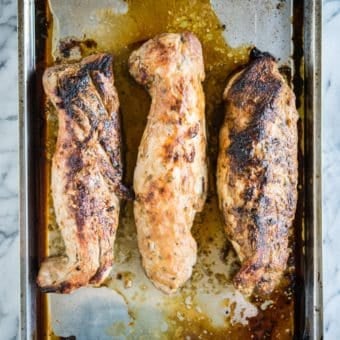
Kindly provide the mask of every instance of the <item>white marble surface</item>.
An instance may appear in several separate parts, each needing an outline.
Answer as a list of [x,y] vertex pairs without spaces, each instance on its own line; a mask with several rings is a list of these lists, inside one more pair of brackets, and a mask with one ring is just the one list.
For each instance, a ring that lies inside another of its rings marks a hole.
[[339,263],[340,255],[340,67],[338,66],[340,54],[340,1],[333,1],[329,0],[324,3],[323,12],[323,146],[322,150],[323,154],[323,268],[324,290],[324,330],[326,339],[340,339],[340,261]]
[[[19,244],[18,221],[18,126],[17,97],[17,41],[16,18],[16,0],[0,0],[0,340],[14,339],[18,338],[19,290]],[[324,237],[323,244],[324,252],[323,256],[324,280],[324,330],[326,339],[340,339],[340,263],[340,145],[340,0],[325,0],[323,10],[323,95],[324,99],[323,112],[323,188],[324,192],[323,205],[323,223]]]
[[19,312],[19,241],[18,216],[18,144],[17,75],[17,40],[16,17],[16,0],[0,0],[0,339],[16,339],[18,334],[19,320],[18,316]]

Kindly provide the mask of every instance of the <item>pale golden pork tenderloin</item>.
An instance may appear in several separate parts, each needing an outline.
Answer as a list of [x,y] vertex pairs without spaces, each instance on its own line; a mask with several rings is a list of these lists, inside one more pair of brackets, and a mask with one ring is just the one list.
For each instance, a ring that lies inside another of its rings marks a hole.
[[144,268],[148,276],[155,286],[166,293],[173,293],[190,278],[196,259],[196,243],[190,232],[196,212],[201,211],[205,202],[207,186],[206,134],[204,109],[205,105],[202,83],[204,76],[204,69],[201,45],[197,38],[192,33],[172,34],[160,34],[144,44],[129,57],[130,74],[149,91],[152,101],[147,123],[139,148],[137,163],[134,174],[134,187],[136,198],[134,205],[134,215],[137,228],[138,242]]
[[51,187],[56,219],[65,244],[66,252],[64,256],[47,258],[41,265],[37,280],[38,285],[45,291],[54,291],[62,293],[68,293],[77,288],[88,284],[99,285],[108,275],[113,264],[113,249],[119,215],[119,198],[129,196],[129,192],[122,184],[121,142],[120,125],[118,112],[119,104],[117,93],[113,83],[112,57],[107,54],[99,54],[85,58],[80,63],[62,65],[49,68],[44,72],[43,83],[45,93],[57,110],[59,126],[56,149],[52,162],[52,172]]
[[271,55],[252,49],[249,64],[229,81],[224,93],[226,108],[225,120],[220,132],[220,142],[217,169],[217,185],[220,208],[224,217],[226,233],[241,260],[241,268],[234,278],[235,287],[248,296],[254,291],[263,294],[273,292],[286,268],[289,253],[288,236],[295,214],[297,199],[297,182],[298,176],[297,145],[298,141],[297,128],[298,115],[295,105],[295,96],[280,72],[276,61]]

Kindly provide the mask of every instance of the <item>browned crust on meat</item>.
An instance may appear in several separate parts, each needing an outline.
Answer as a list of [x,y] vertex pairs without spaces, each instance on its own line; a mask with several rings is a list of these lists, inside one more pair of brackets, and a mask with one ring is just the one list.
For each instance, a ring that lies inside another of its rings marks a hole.
[[108,54],[99,54],[86,57],[79,63],[54,66],[45,71],[43,82],[45,92],[58,111],[59,128],[56,149],[52,163],[52,194],[57,222],[61,230],[66,249],[66,256],[48,258],[42,263],[37,280],[38,285],[44,290],[66,293],[90,283],[98,285],[106,278],[113,264],[113,245],[118,224],[119,208],[119,198],[132,198],[131,192],[122,185],[123,170],[121,156],[121,136],[119,116],[119,101],[113,82],[112,56]]
[[141,84],[146,87],[152,98],[148,122],[141,141],[134,177],[134,188],[136,195],[134,206],[134,213],[137,229],[138,243],[146,273],[155,286],[166,293],[173,293],[190,278],[196,258],[197,247],[190,231],[196,211],[202,210],[206,195],[207,172],[206,163],[206,146],[204,104],[204,96],[201,82],[204,78],[204,70],[202,49],[199,41],[191,32],[179,33],[168,33],[157,36],[143,44],[139,49],[133,52],[129,59],[129,69],[132,76]]
[[297,121],[298,117],[295,107],[295,97],[278,70],[275,59],[269,54],[253,50],[249,65],[231,79],[225,91],[224,98],[226,102],[226,118],[220,134],[220,150],[218,166],[218,186],[220,205],[224,215],[226,232],[233,243],[243,265],[234,279],[235,286],[246,294],[251,294],[254,289],[261,293],[270,293],[278,283],[286,265],[289,253],[288,244],[288,235],[295,213],[297,197]]

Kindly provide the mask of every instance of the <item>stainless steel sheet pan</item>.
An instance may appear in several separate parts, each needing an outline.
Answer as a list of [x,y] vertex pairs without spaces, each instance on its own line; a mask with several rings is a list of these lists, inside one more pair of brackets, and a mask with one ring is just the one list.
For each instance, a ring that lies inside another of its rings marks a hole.
[[[157,339],[186,338],[208,338],[209,333],[216,327],[223,330],[215,338],[228,338],[229,327],[233,327],[233,337],[239,328],[240,335],[252,317],[265,311],[273,302],[269,300],[257,304],[250,302],[231,287],[228,276],[222,280],[216,279],[212,290],[208,278],[199,278],[196,285],[185,287],[179,296],[165,297],[151,286],[140,267],[137,249],[126,255],[125,247],[136,248],[135,238],[128,239],[123,231],[118,237],[117,260],[110,282],[103,288],[83,288],[70,295],[42,294],[34,283],[41,258],[52,253],[51,240],[54,234],[47,231],[46,187],[49,177],[49,163],[45,161],[47,128],[44,97],[41,86],[41,76],[46,66],[62,61],[64,56],[59,43],[71,38],[76,41],[95,41],[98,50],[115,51],[115,47],[109,43],[124,34],[124,27],[111,29],[108,40],[107,33],[103,29],[107,14],[117,16],[126,14],[132,1],[110,0],[58,0],[46,1],[18,0],[19,14],[20,164],[21,306],[21,339],[53,339],[74,336],[78,339]],[[300,145],[299,166],[299,200],[295,226],[295,237],[292,243],[294,267],[292,292],[294,301],[292,334],[288,331],[285,338],[306,339],[321,339],[323,334],[322,321],[322,285],[321,258],[322,254],[321,195],[321,1],[278,0],[226,1],[211,0],[211,5],[223,27],[223,36],[235,56],[245,46],[255,45],[260,49],[268,51],[278,58],[283,71],[294,88],[301,117],[299,124]],[[215,276],[228,269],[219,251],[211,249],[210,258],[214,258],[214,266],[209,268]],[[200,325],[185,321],[189,310],[204,316]],[[129,221],[129,208],[121,220],[122,229],[133,233],[134,227]],[[274,333],[254,333],[254,338],[274,338]],[[82,53],[83,45],[76,43],[75,56]],[[172,320],[166,312],[171,309],[176,321],[171,327]],[[133,288],[126,289],[126,280],[133,280]],[[232,313],[225,325],[225,312]],[[182,29],[193,27],[189,20]],[[214,247],[223,247],[223,242],[217,241]],[[253,329],[260,331],[261,323]],[[196,275],[201,274],[199,263]],[[171,26],[170,30],[178,30],[177,26]],[[115,279],[119,271],[121,280]]]

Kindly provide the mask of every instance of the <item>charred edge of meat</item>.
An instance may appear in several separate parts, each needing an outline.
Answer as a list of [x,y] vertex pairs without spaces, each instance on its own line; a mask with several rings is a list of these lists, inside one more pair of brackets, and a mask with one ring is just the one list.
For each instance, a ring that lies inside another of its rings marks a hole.
[[[72,118],[73,116],[73,112],[71,108],[71,104],[74,99],[86,88],[87,88],[90,77],[93,73],[93,71],[97,71],[101,73],[106,77],[110,77],[112,74],[112,67],[113,57],[108,54],[103,56],[88,63],[81,64],[81,67],[75,76],[67,76],[63,78],[59,79],[59,83],[57,89],[58,93],[57,94],[62,100],[62,104],[59,104],[59,107],[66,110],[67,114]],[[101,96],[100,88],[100,84],[96,84],[96,88],[99,88],[99,93]]]
[[281,81],[275,78],[265,75],[270,73],[269,66],[267,61],[259,58],[249,69],[242,73],[242,76],[236,80],[229,90],[227,101],[227,105],[234,105],[242,108],[243,104],[249,106],[249,103],[242,100],[248,92],[248,98],[263,98],[258,102],[252,102],[251,115],[251,119],[247,127],[239,132],[233,129],[230,134],[231,142],[229,147],[226,151],[231,157],[232,163],[235,169],[243,172],[245,167],[257,165],[257,161],[253,154],[253,143],[262,140],[265,136],[265,123],[274,120],[276,115],[273,104],[280,92],[283,85]]
[[92,278],[90,279],[89,283],[92,284],[98,284],[98,282],[101,282],[103,277],[107,270],[107,269],[112,267],[113,263],[109,263],[111,264],[105,264],[104,266],[100,266],[100,267]]
[[56,95],[62,99],[62,102],[58,104],[58,107],[65,110],[69,117],[73,118],[74,113],[71,107],[72,100],[78,96],[88,85],[88,81],[89,81],[88,77],[87,72],[83,70],[79,70],[78,74],[74,76],[68,76],[64,78],[59,79],[59,82]]
[[[70,282],[63,282],[58,285],[52,286],[48,286],[40,287],[40,291],[44,293],[67,293],[75,289],[75,284],[71,284]],[[81,285],[76,285],[76,288],[79,288],[80,286]]]
[[62,282],[59,286],[57,290],[57,292],[64,293],[69,293],[73,291],[75,289],[79,288],[84,285],[82,283],[78,283]]
[[113,56],[109,54],[105,54],[100,58],[94,59],[92,62],[83,64],[82,69],[88,71],[99,71],[99,72],[104,74],[105,77],[109,77],[113,75],[112,74],[113,70],[112,71]]
[[268,52],[263,52],[258,49],[255,47],[253,47],[250,53],[250,61],[252,61],[263,58],[269,58],[273,60],[274,62],[277,59]]
[[[95,117],[95,114],[81,101],[76,99],[80,93],[87,87],[89,79],[92,79],[100,97],[104,98],[104,91],[102,82],[99,75],[100,72],[109,78],[112,74],[112,61],[113,59],[111,55],[103,55],[103,56],[88,63],[84,63],[75,76],[62,78],[57,89],[58,93],[62,100],[61,108],[65,109],[69,117],[76,119],[71,105],[77,105],[81,110],[86,111],[91,127],[90,133],[82,142],[77,145],[77,149],[74,154],[70,156],[68,163],[70,171],[69,172],[70,182],[74,178],[75,174],[81,170],[83,166],[81,156],[81,150],[85,148],[87,142],[91,139],[93,132],[98,126],[98,121]],[[115,183],[115,192],[120,199],[133,200],[134,196],[133,190],[124,186],[120,181],[122,176],[122,167],[121,154],[120,149],[112,150],[109,143],[103,137],[99,142],[103,149],[109,156],[111,163],[116,172],[113,177],[111,170],[104,166],[106,177]],[[103,129],[115,129],[120,137],[121,132],[119,115],[112,117],[113,121],[108,124],[104,124]],[[77,213],[79,224],[87,216]],[[81,201],[81,198],[76,200]]]
[[[266,107],[269,107],[273,100],[279,93],[283,83],[278,79],[272,77],[271,72],[270,65],[268,65],[268,60],[262,59],[258,59],[242,72],[242,76],[235,80],[235,81],[229,90],[227,98],[227,103],[229,102],[233,103],[237,107],[242,107],[245,105],[256,105],[254,109],[253,108],[254,113],[262,113]],[[257,103],[252,102],[250,103],[243,100],[248,97],[249,98],[262,98],[262,100]]]

